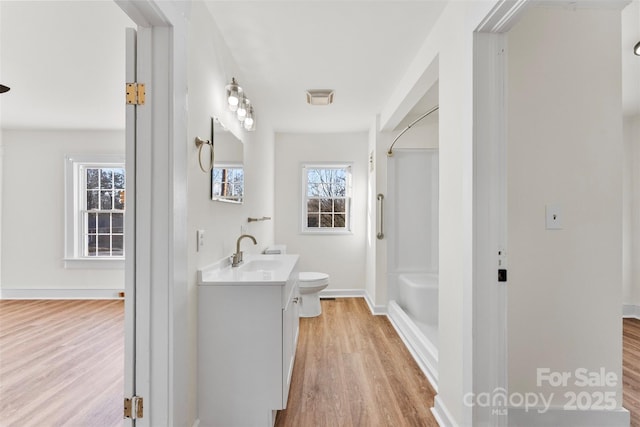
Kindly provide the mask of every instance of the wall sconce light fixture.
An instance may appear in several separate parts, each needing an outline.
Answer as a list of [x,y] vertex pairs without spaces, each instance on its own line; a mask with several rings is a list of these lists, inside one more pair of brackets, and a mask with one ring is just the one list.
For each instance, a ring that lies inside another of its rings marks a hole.
[[231,83],[225,86],[228,108],[232,111],[236,113],[236,117],[247,131],[251,131],[255,130],[255,119],[253,107],[249,99],[245,95],[244,90],[233,77]]
[[638,56],[640,56],[640,40],[634,47],[634,54]]

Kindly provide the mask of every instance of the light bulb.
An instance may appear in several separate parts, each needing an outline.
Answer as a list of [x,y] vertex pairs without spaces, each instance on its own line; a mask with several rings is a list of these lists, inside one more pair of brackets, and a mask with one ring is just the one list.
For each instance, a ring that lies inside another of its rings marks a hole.
[[254,120],[253,118],[249,116],[244,121],[244,126],[246,130],[251,130],[253,126]]
[[254,128],[254,115],[253,108],[250,104],[247,109],[247,114],[243,124],[245,129],[251,132]]
[[239,86],[234,78],[232,78],[232,82],[225,87],[227,95],[228,108],[232,111],[237,111],[241,95],[243,93],[243,89]]
[[236,108],[237,108],[239,101],[239,97],[238,99],[237,93],[231,93],[228,98],[228,103],[230,107],[236,106]]
[[239,102],[237,110],[237,117],[240,122],[244,121],[247,115],[247,108],[250,103],[249,99],[244,98]]

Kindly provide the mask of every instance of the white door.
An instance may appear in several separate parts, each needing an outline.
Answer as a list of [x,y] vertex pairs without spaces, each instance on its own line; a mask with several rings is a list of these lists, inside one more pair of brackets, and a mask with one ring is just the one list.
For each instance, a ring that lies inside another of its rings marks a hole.
[[[137,219],[144,215],[143,208],[148,205],[145,197],[141,201],[138,189],[140,182],[140,172],[148,166],[143,164],[149,156],[145,151],[144,139],[140,137],[142,130],[138,123],[138,118],[145,113],[140,110],[144,105],[129,104],[127,100],[126,111],[126,202],[125,225],[127,231],[125,245],[126,254],[125,269],[125,384],[124,397],[128,398],[149,396],[149,352],[145,350],[146,339],[149,335],[148,306],[144,303],[144,295],[148,290],[148,263],[144,262],[145,256],[141,254],[142,246],[135,243],[148,240],[148,228],[141,224]],[[144,51],[141,43],[148,39],[149,28],[127,28],[126,33],[126,84],[137,82],[144,67],[142,55],[137,55],[138,51]],[[136,410],[136,401],[132,401],[131,418],[125,418],[124,427],[145,426],[144,415],[140,418]]]
[[[125,247],[126,258],[125,263],[125,376],[124,380],[125,388],[124,393],[125,399],[135,395],[135,267],[135,149],[136,105],[126,105],[126,178],[127,176],[125,199],[126,206],[125,221],[126,234]],[[136,82],[136,29],[126,28],[126,82]],[[124,426],[134,426],[135,420],[125,419]]]

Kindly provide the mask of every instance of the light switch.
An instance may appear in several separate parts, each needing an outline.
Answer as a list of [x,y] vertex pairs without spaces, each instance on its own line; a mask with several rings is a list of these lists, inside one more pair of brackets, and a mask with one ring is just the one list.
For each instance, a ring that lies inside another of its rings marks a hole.
[[546,205],[546,230],[557,230],[562,229],[562,218],[561,209],[559,205],[552,204],[554,205]]

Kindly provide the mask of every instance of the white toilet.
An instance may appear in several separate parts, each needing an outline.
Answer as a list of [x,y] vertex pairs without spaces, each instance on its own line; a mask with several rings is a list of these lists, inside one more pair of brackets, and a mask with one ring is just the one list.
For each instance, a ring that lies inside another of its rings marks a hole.
[[299,272],[299,290],[301,298],[300,317],[315,317],[321,315],[321,307],[320,303],[319,292],[326,288],[329,283],[329,278],[328,274],[315,272]]
[[[300,317],[315,317],[321,315],[321,307],[320,303],[319,292],[326,288],[329,283],[329,275],[324,273],[314,272],[299,272],[299,291],[301,298],[300,310],[299,313]],[[286,254],[286,245],[276,245],[266,249],[264,254]]]

